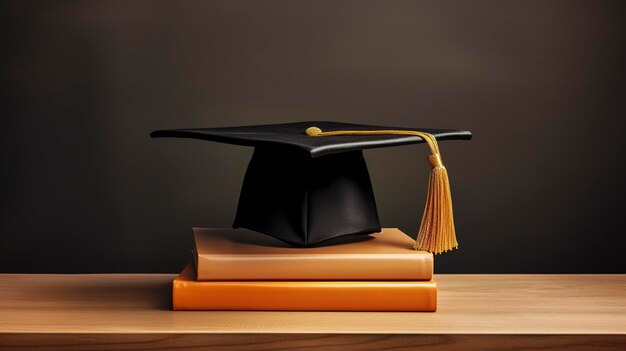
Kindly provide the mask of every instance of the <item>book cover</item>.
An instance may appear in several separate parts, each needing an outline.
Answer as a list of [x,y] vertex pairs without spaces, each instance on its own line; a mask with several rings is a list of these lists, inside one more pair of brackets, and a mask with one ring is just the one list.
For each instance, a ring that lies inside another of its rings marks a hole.
[[194,257],[197,273],[197,280],[205,281],[214,280],[220,281],[231,280],[369,280],[431,280],[433,272],[433,255],[429,252],[413,250],[414,240],[396,228],[384,228],[381,232],[365,236],[357,236],[340,238],[319,246],[307,248],[294,248],[270,236],[244,229],[214,228],[193,228],[195,242]]
[[305,311],[435,311],[437,306],[437,287],[435,281],[196,281],[194,266],[191,262],[173,282],[173,310],[280,310]]

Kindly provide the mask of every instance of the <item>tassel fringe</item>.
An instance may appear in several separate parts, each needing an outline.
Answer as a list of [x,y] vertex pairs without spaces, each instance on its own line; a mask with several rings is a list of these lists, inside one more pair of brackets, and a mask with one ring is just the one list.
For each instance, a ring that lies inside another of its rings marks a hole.
[[459,247],[456,239],[450,185],[447,171],[441,162],[439,154],[429,156],[429,161],[433,167],[430,174],[425,206],[419,231],[414,247],[415,250],[422,250],[438,254],[446,252]]

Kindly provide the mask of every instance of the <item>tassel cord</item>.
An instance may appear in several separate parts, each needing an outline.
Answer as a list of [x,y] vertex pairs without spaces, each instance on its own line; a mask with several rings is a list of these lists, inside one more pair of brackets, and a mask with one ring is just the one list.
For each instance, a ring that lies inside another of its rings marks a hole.
[[409,135],[421,137],[428,145],[432,154],[439,154],[439,148],[435,137],[431,134],[423,132],[406,130],[352,130],[330,131],[323,131],[316,127],[311,127],[306,130],[306,135],[313,137],[331,136],[350,135]]

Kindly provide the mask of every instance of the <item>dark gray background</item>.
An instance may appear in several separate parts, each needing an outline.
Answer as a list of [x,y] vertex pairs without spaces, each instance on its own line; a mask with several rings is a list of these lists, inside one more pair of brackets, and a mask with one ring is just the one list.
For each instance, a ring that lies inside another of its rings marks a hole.
[[[624,196],[625,39],[624,6],[618,1],[163,1],[31,2],[2,2],[2,79],[0,272],[176,272],[188,260],[192,226],[230,226],[251,148],[189,140],[148,139],[149,131],[163,128],[225,126],[319,119],[403,126],[471,129],[475,137],[471,142],[446,142],[442,147],[452,182],[460,250],[437,258],[436,272],[626,273],[624,226]],[[383,226],[398,227],[414,235],[421,217],[428,170],[425,145],[366,151]]]

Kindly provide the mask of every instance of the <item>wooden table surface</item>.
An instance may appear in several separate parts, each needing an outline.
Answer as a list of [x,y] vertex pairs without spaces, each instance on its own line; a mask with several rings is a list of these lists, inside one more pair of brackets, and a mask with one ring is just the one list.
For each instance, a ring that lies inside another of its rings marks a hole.
[[192,350],[210,346],[215,350],[253,349],[258,350],[289,349],[328,350],[356,349],[371,350],[383,348],[410,349],[423,345],[436,350],[454,350],[462,343],[465,349],[488,350],[512,350],[533,347],[580,349],[626,349],[626,275],[435,275],[439,288],[438,312],[432,313],[358,312],[171,312],[171,281],[174,276],[169,274],[34,275],[20,274],[2,274],[0,278],[0,349],[40,347],[49,350],[121,349],[142,350],[163,348]]

